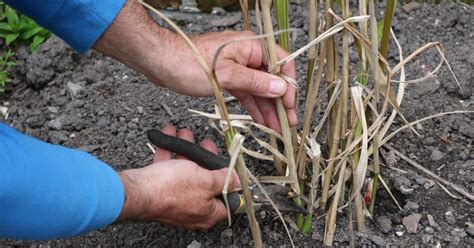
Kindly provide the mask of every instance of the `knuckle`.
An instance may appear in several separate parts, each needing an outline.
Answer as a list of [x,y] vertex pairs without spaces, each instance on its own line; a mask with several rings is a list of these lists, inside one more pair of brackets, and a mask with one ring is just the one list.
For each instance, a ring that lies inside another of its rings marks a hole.
[[249,83],[249,89],[253,91],[258,93],[262,93],[266,92],[267,88],[267,86],[264,82],[263,84],[263,78],[262,73],[256,72],[254,72],[250,79],[252,80]]

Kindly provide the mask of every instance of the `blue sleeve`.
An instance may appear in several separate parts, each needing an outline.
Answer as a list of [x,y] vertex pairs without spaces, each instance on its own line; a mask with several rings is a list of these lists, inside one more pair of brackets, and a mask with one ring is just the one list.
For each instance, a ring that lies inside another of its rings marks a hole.
[[33,19],[40,25],[49,30],[64,40],[71,46],[78,51],[82,53],[88,50],[108,27],[112,23],[124,4],[126,0],[5,0],[4,2]]
[[122,208],[124,200],[124,189],[118,174],[110,167],[87,153],[55,145],[51,145],[20,133],[5,124],[0,123],[0,238],[40,240],[71,237],[111,224],[118,216]]

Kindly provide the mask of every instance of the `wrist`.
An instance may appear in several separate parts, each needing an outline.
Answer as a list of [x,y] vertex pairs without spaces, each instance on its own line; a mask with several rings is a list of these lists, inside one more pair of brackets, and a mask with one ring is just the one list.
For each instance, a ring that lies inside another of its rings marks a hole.
[[139,180],[132,170],[126,170],[118,173],[121,181],[124,188],[124,202],[119,216],[116,221],[127,221],[140,220],[146,211],[146,198],[142,193],[140,188],[137,183]]

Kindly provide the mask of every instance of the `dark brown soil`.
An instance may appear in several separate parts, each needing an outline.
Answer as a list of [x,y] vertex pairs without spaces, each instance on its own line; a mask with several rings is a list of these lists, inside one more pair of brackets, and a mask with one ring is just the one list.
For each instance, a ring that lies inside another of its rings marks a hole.
[[[56,38],[52,38],[32,56],[23,47],[17,51],[18,65],[15,70],[15,78],[0,102],[0,106],[7,106],[9,114],[5,122],[23,132],[48,142],[86,150],[119,170],[145,166],[151,162],[152,156],[146,144],[145,130],[170,123],[196,130],[198,139],[207,136],[222,140],[207,124],[207,120],[200,118],[190,118],[187,108],[212,111],[212,99],[197,99],[178,95],[165,89],[155,87],[144,78],[119,63],[95,53],[80,56]],[[474,207],[466,202],[452,198],[426,175],[387,153],[387,166],[382,167],[382,174],[404,209],[400,212],[386,192],[380,188],[374,217],[366,221],[369,230],[363,234],[356,234],[356,246],[372,246],[433,247],[439,244],[443,247],[474,247],[473,233],[466,229],[466,222],[474,223]],[[425,5],[408,13],[400,9],[396,12],[394,28],[406,55],[429,41],[441,41],[446,49],[446,56],[458,78],[464,91],[460,92],[452,76],[446,68],[426,82],[409,86],[401,110],[410,121],[436,113],[454,110],[474,110],[474,84],[473,9],[464,5],[453,4]],[[442,177],[464,188],[469,192],[474,192],[473,115],[448,115],[416,125],[419,137],[406,130],[393,139],[392,146]],[[239,217],[231,227],[221,224],[208,231],[188,231],[166,226],[159,223],[131,223],[117,224],[76,238],[43,242],[31,242],[0,240],[0,245],[44,247],[49,246],[146,246],[169,247],[232,246],[243,247],[253,245],[245,217]],[[220,15],[170,13],[190,33],[241,28],[239,12]],[[270,212],[257,212],[262,229],[266,246],[290,246],[282,225]],[[324,230],[323,219],[316,219],[311,234],[306,236],[291,230],[297,247],[321,247]],[[407,78],[415,78],[434,68],[439,58],[434,51],[421,56],[407,67]],[[348,246],[347,216],[341,213],[338,219],[334,246]],[[306,30],[306,7],[293,5],[292,27]],[[407,233],[401,219],[416,212],[422,216],[416,233]],[[270,166],[261,163],[258,171],[251,161],[251,169],[261,173],[272,171]],[[300,75],[304,75],[304,57],[299,62]],[[295,47],[302,46],[304,35],[300,35]],[[395,62],[398,58],[397,52],[392,52],[389,59]],[[166,104],[173,112],[172,116],[166,112],[162,104]],[[428,220],[430,214],[438,225],[430,224]],[[241,111],[234,103],[233,112]],[[76,93],[70,90],[78,85]],[[398,120],[396,127],[404,124]],[[393,43],[393,51],[397,51]]]

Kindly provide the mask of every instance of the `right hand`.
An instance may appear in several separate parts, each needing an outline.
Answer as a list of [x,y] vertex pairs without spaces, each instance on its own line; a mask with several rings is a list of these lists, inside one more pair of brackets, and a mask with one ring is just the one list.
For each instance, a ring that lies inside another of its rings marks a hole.
[[[120,176],[125,188],[126,199],[121,213],[118,220],[159,221],[175,226],[191,229],[207,229],[213,226],[218,222],[226,218],[227,211],[222,201],[216,197],[222,194],[224,183],[228,169],[210,171],[183,157],[178,155],[173,160],[171,152],[159,148],[155,155],[153,164],[144,168],[121,171]],[[182,129],[177,134],[174,126],[165,126],[162,131],[166,134],[178,137],[193,142],[193,133],[187,129]],[[240,189],[240,183],[237,174],[233,171],[229,186],[228,193]],[[200,145],[213,153],[217,153],[217,146],[211,140],[203,140]]]

